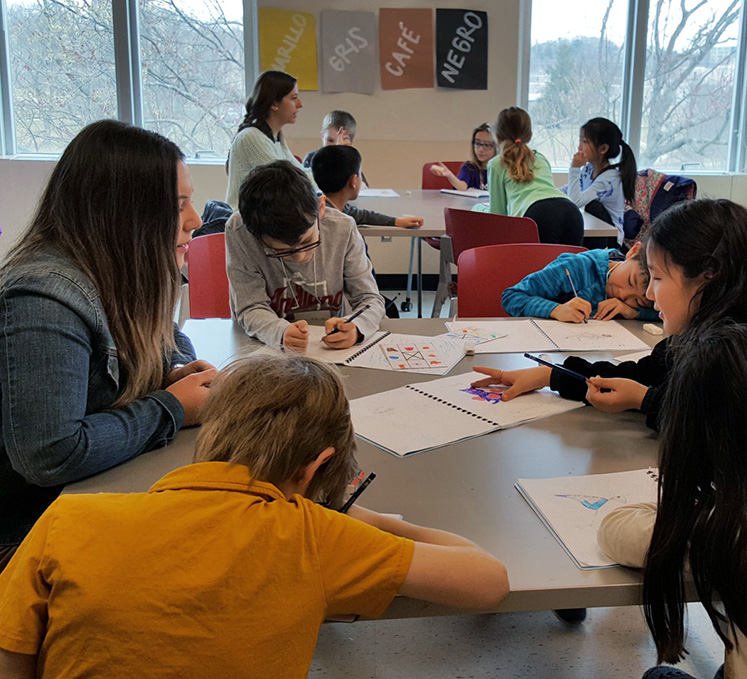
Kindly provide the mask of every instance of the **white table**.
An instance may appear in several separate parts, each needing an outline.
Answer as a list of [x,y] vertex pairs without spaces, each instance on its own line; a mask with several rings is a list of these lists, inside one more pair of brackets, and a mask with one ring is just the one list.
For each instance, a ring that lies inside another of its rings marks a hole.
[[[643,468],[656,464],[655,436],[646,428],[643,416],[634,412],[608,416],[589,407],[408,457],[398,458],[364,441],[358,441],[358,461],[364,471],[376,471],[377,479],[366,492],[365,505],[379,511],[402,513],[408,520],[462,534],[501,558],[507,566],[512,590],[497,611],[512,611],[639,604],[641,590],[638,572],[622,568],[587,571],[578,569],[514,487],[515,479],[612,472]],[[197,429],[180,432],[173,445],[143,455],[109,471],[68,486],[65,492],[142,492],[165,473],[191,461]],[[218,365],[257,346],[230,320],[189,320],[183,328],[195,344],[199,356]],[[345,367],[347,394],[353,398],[433,378],[421,375]],[[454,609],[397,597],[384,617],[412,617],[454,614]],[[465,357],[451,373],[469,372],[473,364],[507,368],[529,367],[529,361],[518,355],[482,355],[475,358]],[[393,331],[434,335],[445,330],[440,319],[385,320],[383,327]],[[624,322],[643,340],[653,344],[656,339],[640,330],[641,322]]]
[[[354,203],[359,207],[395,216],[411,215],[424,217],[424,226],[415,230],[389,226],[364,226],[360,228],[362,235],[378,237],[397,237],[414,238],[413,247],[417,245],[417,272],[418,318],[422,318],[422,239],[428,237],[440,237],[445,234],[444,207],[471,210],[476,203],[487,200],[463,197],[452,194],[447,194],[437,190],[413,190],[395,189],[399,197],[359,197]],[[584,237],[617,237],[617,228],[581,210],[584,220]],[[410,269],[412,270],[412,248]]]

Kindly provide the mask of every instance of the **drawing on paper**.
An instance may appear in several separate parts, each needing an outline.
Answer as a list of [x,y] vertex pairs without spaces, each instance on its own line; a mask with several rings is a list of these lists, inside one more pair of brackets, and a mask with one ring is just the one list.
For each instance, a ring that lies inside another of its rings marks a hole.
[[498,403],[502,401],[502,394],[503,390],[495,389],[484,389],[471,387],[469,388],[459,390],[473,396],[472,400],[480,401],[490,403]]
[[403,345],[386,345],[381,347],[388,362],[393,370],[421,369],[426,368],[442,368],[446,362],[446,358],[436,349],[429,343],[417,344],[416,343]]
[[592,511],[592,520],[589,525],[595,525],[600,516],[600,510],[603,508],[610,509],[606,505],[613,502],[619,507],[627,503],[624,496],[619,495],[608,497],[578,494],[556,494],[555,497],[560,498],[564,498],[572,500],[576,502],[581,506]]
[[473,341],[478,344],[507,336],[503,333],[491,332],[483,328],[476,326],[465,326],[451,331],[445,334],[446,337],[453,340],[464,340],[468,339]]

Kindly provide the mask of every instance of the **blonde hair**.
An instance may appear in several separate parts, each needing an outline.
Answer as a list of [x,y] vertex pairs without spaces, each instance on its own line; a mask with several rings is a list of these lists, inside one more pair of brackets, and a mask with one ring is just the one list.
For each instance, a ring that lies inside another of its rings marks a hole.
[[291,479],[316,458],[326,447],[333,447],[336,453],[317,471],[306,494],[310,499],[319,500],[334,508],[341,507],[345,488],[356,473],[355,445],[349,407],[338,370],[332,366],[301,356],[289,356],[267,349],[230,363],[211,384],[210,395],[202,411],[203,420],[194,461],[220,461],[248,466],[254,479],[277,485]]
[[500,162],[511,179],[520,183],[528,183],[534,179],[533,167],[535,158],[534,153],[527,145],[532,138],[531,119],[528,113],[519,107],[508,107],[499,113],[495,128],[497,139],[502,146]]

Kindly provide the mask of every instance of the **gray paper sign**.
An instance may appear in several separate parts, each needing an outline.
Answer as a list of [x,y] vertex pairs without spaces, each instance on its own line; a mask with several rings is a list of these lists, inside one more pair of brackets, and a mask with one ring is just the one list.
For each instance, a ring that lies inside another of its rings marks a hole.
[[366,12],[333,11],[321,11],[322,71],[322,90],[327,93],[342,92],[350,92],[373,94],[375,88],[378,65],[376,58],[377,35],[375,14]]

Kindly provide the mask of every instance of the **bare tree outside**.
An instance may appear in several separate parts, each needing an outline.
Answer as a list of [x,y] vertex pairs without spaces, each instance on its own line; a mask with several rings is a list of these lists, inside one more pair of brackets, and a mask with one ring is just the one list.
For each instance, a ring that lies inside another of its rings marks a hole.
[[[117,109],[111,0],[8,0],[12,83],[18,153],[59,153],[83,126],[100,118],[117,118]],[[243,112],[244,96],[243,57],[243,31],[241,21],[226,17],[226,0],[194,0],[188,3],[175,0],[139,0],[144,126],[170,137],[190,156],[224,158]],[[241,6],[241,0],[228,0],[232,3]]]
[[[699,169],[724,170],[727,162],[729,117],[735,76],[740,0],[656,0],[651,3],[648,25],[641,145],[638,157],[638,166],[676,170]],[[622,39],[611,37],[612,29],[620,35],[620,20],[628,14],[625,0],[607,0],[592,26],[590,22],[578,32],[592,33],[537,42],[533,39],[530,78],[530,109],[535,125],[537,147],[547,154],[555,166],[567,166],[578,142],[578,128],[590,117],[603,116],[619,123],[621,118],[624,47]],[[549,0],[534,0],[533,22],[543,22],[542,4]],[[565,11],[575,18],[572,7],[565,3]],[[557,33],[568,32],[568,27],[558,26]]]

